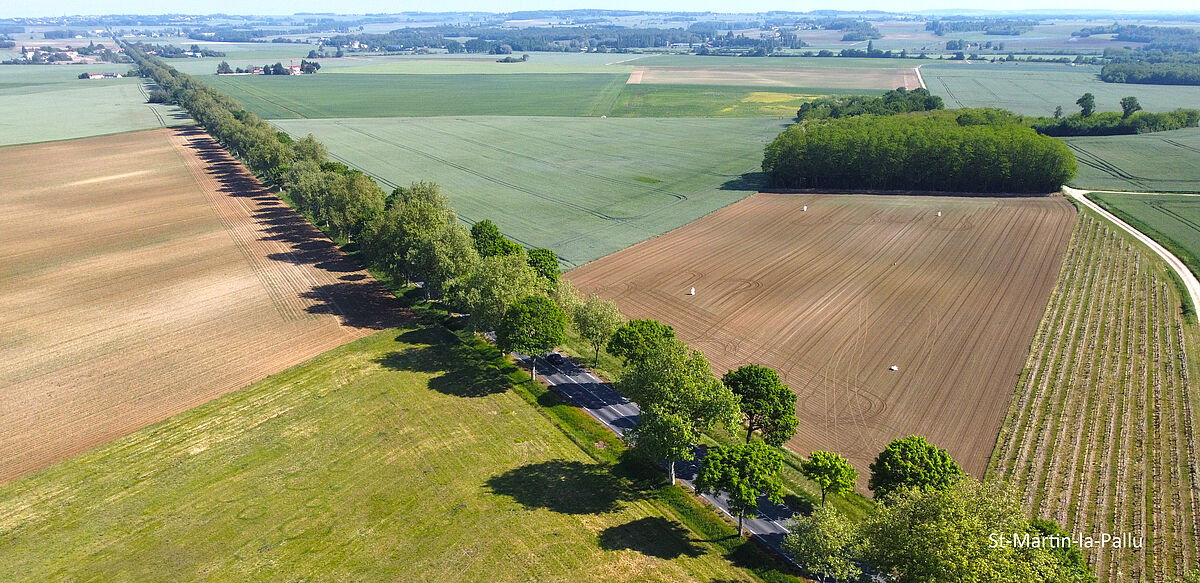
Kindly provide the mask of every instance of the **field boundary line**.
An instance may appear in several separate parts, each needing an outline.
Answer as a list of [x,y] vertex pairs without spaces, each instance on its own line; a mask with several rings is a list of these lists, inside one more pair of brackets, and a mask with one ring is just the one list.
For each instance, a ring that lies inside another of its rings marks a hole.
[[1166,262],[1182,281],[1191,301],[1193,307],[1200,307],[1200,281],[1181,260],[1152,238],[1131,226],[1087,197],[1086,195],[1095,191],[1075,189],[1065,185],[1061,188],[1070,198],[1077,201],[1127,232],[1159,256]]

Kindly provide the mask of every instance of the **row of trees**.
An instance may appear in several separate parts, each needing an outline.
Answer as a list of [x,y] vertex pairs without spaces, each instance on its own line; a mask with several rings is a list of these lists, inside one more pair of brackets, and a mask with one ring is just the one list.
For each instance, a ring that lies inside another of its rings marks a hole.
[[1096,113],[1095,96],[1090,92],[1082,95],[1075,103],[1081,108],[1079,113],[1064,117],[1061,106],[1057,107],[1053,117],[1023,117],[1007,112],[1008,118],[1028,125],[1040,133],[1052,136],[1087,136],[1137,134],[1173,130],[1197,126],[1200,122],[1200,110],[1190,109],[1178,109],[1168,112],[1144,112],[1138,100],[1134,95],[1120,99],[1121,112]]
[[1064,143],[1016,123],[982,117],[983,123],[961,122],[960,113],[936,112],[922,115],[868,116],[811,121],[791,126],[766,147],[762,166],[773,187],[919,190],[961,192],[1045,193],[1055,191],[1076,174],[1076,160]]
[[297,209],[336,239],[357,243],[366,262],[399,281],[421,281],[428,297],[445,296],[452,306],[470,314],[469,325],[478,330],[496,330],[509,307],[530,296],[554,293],[559,272],[557,256],[550,249],[529,250],[503,237],[493,223],[485,221],[477,224],[474,234],[461,224],[448,199],[436,184],[420,182],[385,193],[371,177],[330,159],[326,147],[310,135],[298,141],[272,127],[224,95],[144,54],[137,46],[127,45],[127,52],[136,60],[143,75],[153,78],[159,86],[151,96],[180,105],[221,144],[265,181],[281,186]]
[[878,96],[864,95],[849,95],[821,97],[802,104],[797,113],[797,121],[816,119],[850,117],[867,114],[890,115],[902,113],[940,110],[944,108],[943,100],[939,97],[931,94],[927,89],[920,88],[909,91],[903,86]]
[[1126,61],[1107,63],[1101,70],[1100,77],[1103,81],[1115,83],[1182,85],[1200,85],[1200,63],[1190,62],[1165,62]]

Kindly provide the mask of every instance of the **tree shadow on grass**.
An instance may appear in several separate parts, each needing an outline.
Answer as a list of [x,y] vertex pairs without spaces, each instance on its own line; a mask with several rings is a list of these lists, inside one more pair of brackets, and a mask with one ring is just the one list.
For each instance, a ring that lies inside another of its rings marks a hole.
[[723,190],[752,191],[756,192],[765,188],[769,182],[766,172],[756,171],[746,173],[726,181],[718,189]]
[[390,352],[376,361],[388,369],[439,374],[429,381],[429,388],[444,394],[462,397],[479,397],[506,392],[513,384],[508,375],[514,368],[499,357],[499,353],[489,347],[468,346],[457,341],[452,334],[435,327],[411,330],[399,335],[395,340],[415,346],[402,350]]
[[695,557],[702,555],[704,551],[693,543],[690,537],[691,533],[677,523],[658,517],[646,517],[635,521],[605,529],[599,536],[600,548],[607,550],[635,550],[645,555],[670,560],[684,555]]
[[489,479],[486,484],[494,494],[507,496],[529,509],[543,508],[564,514],[595,514],[615,512],[621,508],[621,503],[632,498],[632,494],[622,483],[620,479],[612,475],[607,466],[562,460],[551,460],[516,468]]

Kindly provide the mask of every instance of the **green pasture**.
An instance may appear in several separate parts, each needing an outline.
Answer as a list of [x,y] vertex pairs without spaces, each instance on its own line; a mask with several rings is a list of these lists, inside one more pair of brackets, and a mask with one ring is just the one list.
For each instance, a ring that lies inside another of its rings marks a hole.
[[1151,111],[1169,110],[1181,107],[1200,107],[1200,87],[1105,83],[1098,79],[1099,67],[1040,63],[973,63],[928,61],[920,69],[929,91],[944,98],[947,108],[974,107],[998,107],[1029,115],[1050,115],[1060,105],[1067,114],[1079,111],[1074,102],[1087,91],[1094,94],[1098,111],[1120,111],[1120,99],[1126,96],[1136,96],[1144,109]]
[[125,73],[130,66],[108,64],[91,66],[18,66],[0,67],[0,112],[0,145],[7,145],[78,138],[191,123],[190,117],[178,107],[146,104],[147,87],[141,78],[81,80],[76,77],[84,71]]
[[229,95],[260,116],[268,119],[475,115],[500,115],[597,116],[607,114],[628,78],[628,74],[606,75],[597,74],[421,75],[320,74],[288,76],[214,76],[204,79],[216,89]]
[[329,581],[747,581],[754,576],[732,564],[722,549],[683,527],[670,508],[594,461],[547,418],[510,389],[509,372],[494,366],[496,353],[463,346],[438,329],[387,330],[331,351],[307,363],[0,488],[0,579],[8,581],[307,581],[315,576]]
[[1150,192],[1200,192],[1200,127],[1180,130],[1139,135],[1065,138],[1066,143],[1074,152],[1079,163],[1078,176],[1070,183],[1078,188],[1093,190],[1114,190]]
[[528,246],[554,249],[568,266],[578,266],[680,226],[752,194],[760,184],[742,175],[758,171],[764,146],[785,127],[782,119],[624,119],[525,117],[276,120],[275,125],[297,137],[311,133],[327,145],[334,156],[381,180],[388,188],[426,179],[440,184],[465,222],[492,219],[507,235]]
[[610,115],[620,117],[757,117],[794,118],[797,110],[803,103],[824,95],[839,94],[876,94],[884,91],[816,88],[796,88],[765,86],[745,87],[714,85],[634,84],[626,85],[618,97]]
[[1153,238],[1183,261],[1194,274],[1200,275],[1200,196],[1160,194],[1137,194],[1097,192],[1087,195],[1090,199],[1124,220],[1132,226]]

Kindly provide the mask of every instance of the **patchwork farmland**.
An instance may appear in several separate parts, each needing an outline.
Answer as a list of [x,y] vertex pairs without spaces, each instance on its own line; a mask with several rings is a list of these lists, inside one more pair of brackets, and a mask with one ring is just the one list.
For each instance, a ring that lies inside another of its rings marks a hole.
[[465,221],[494,220],[507,235],[529,246],[554,249],[567,267],[581,265],[677,227],[752,194],[758,184],[744,176],[758,169],[763,146],[785,126],[777,119],[623,119],[471,116],[467,117],[314,120],[277,120],[274,125],[297,137],[312,133],[329,147],[333,156],[379,179],[389,190],[419,177],[439,183]]
[[0,149],[0,200],[6,211],[0,219],[1,326],[5,337],[0,356],[0,450],[0,483],[22,476],[255,381],[339,345],[407,318],[394,299],[302,218],[265,189],[203,133],[178,128]]
[[1015,484],[1024,491],[1026,507],[1033,512],[1060,522],[1069,531],[1089,536],[1126,532],[1145,537],[1144,549],[1084,549],[1102,581],[1170,581],[1196,565],[1200,554],[1200,483],[1197,476],[1197,433],[1195,381],[1194,333],[1181,317],[1180,299],[1164,263],[1113,227],[1089,213],[1080,216],[1066,259],[990,462],[989,475]]
[[[777,369],[798,396],[799,431],[787,447],[802,454],[825,448],[845,455],[863,472],[887,441],[916,432],[945,447],[971,474],[982,475],[1061,263],[1076,212],[1062,197],[983,198],[855,195],[756,195],[674,231],[569,272],[568,276],[580,289],[615,300],[630,318],[656,318],[674,326],[681,338],[706,354],[718,372],[754,361]],[[696,296],[685,295],[694,285]]]

